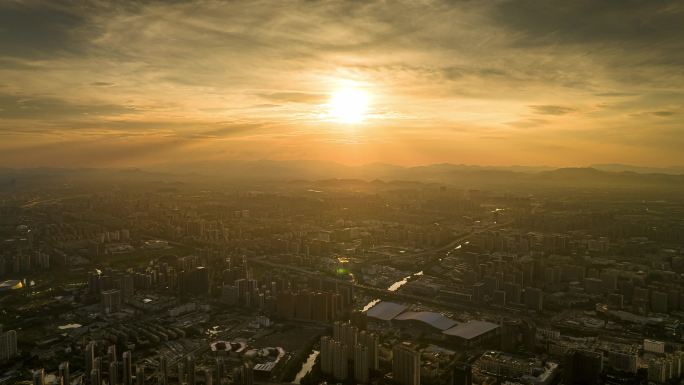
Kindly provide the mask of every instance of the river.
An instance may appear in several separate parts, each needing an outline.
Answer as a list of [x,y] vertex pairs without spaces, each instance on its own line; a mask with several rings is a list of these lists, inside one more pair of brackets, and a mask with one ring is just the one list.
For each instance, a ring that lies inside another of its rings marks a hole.
[[[303,363],[301,368],[293,380],[292,384],[300,384],[303,377],[310,373],[320,352],[316,350],[312,350],[311,354],[308,356],[307,360]],[[393,292],[397,290],[408,282],[412,278],[420,276],[424,274],[423,271],[419,271],[402,279],[391,284],[387,289],[388,291]],[[376,304],[382,300],[378,299],[374,299],[367,304],[362,310],[364,312],[370,309]]]
[[61,330],[76,329],[82,327],[82,325],[77,323],[69,323],[71,324],[67,324],[59,326],[58,325],[58,329]]
[[[391,284],[387,289],[388,291],[392,292],[396,291],[407,283],[408,283],[410,279],[421,276],[425,273],[421,270],[421,271],[417,272]],[[380,299],[373,299],[362,308],[362,313],[367,311],[381,301]],[[450,251],[446,253],[447,256],[451,254],[451,252],[458,250],[462,248],[462,244],[459,244]],[[470,242],[465,242],[466,245]]]
[[302,365],[300,371],[296,375],[292,383],[293,384],[300,384],[303,377],[310,373],[315,363],[316,359],[320,352],[316,350],[312,350],[311,354],[309,356],[306,361]]
[[[421,270],[422,271],[417,272],[391,284],[387,289],[388,291],[393,292],[397,290],[407,283],[410,279],[416,277],[421,276],[425,273]],[[367,311],[382,300],[378,299],[373,299],[367,304],[362,308],[362,313]]]
[[[310,373],[320,352],[316,350],[312,350],[311,354],[303,364],[292,383],[293,384],[300,384],[303,377]],[[397,290],[407,283],[408,283],[410,279],[421,276],[425,273],[422,270],[401,279],[391,284],[387,289],[388,291],[393,292]],[[381,301],[380,299],[373,299],[363,307],[362,312],[365,312]],[[463,246],[459,244],[452,250],[458,250]]]

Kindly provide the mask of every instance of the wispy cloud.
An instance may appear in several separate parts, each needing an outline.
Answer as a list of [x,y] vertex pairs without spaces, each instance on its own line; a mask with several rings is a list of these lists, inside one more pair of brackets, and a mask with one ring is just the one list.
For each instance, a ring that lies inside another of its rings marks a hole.
[[544,115],[564,115],[575,111],[575,109],[570,107],[554,105],[533,105],[529,107],[537,114]]
[[[9,161],[8,149],[41,143],[46,160],[59,162],[61,150],[89,154],[88,145],[111,157],[94,157],[105,163],[120,155],[132,163],[151,159],[145,156],[125,156],[127,145],[103,138],[125,137],[187,155],[194,151],[197,158],[219,153],[281,159],[294,155],[346,161],[345,156],[388,162],[394,149],[407,155],[400,162],[521,162],[518,151],[536,152],[529,160],[551,165],[609,161],[684,163],[682,153],[670,146],[667,135],[684,135],[684,115],[679,113],[684,102],[684,24],[684,6],[680,2],[618,1],[505,0],[492,2],[416,1],[314,2],[282,1],[219,2],[207,1],[141,2],[134,1],[81,3],[37,0],[0,3],[0,131],[0,163]],[[322,106],[342,80],[353,80],[372,93],[372,119],[357,128],[340,127],[320,119]],[[593,144],[611,148],[609,155],[591,151],[592,160],[578,154]],[[60,146],[57,138],[66,139],[81,146]],[[466,143],[469,151],[451,151],[450,147]],[[486,136],[506,138],[492,147]],[[620,136],[616,126],[629,133],[629,139]],[[568,151],[554,151],[554,140]],[[631,143],[643,143],[636,153]]]

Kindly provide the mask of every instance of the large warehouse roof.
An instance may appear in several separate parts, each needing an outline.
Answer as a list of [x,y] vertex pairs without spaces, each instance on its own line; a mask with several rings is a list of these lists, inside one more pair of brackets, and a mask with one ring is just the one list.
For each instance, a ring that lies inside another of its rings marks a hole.
[[440,313],[434,312],[415,312],[409,311],[399,315],[394,319],[399,320],[411,320],[420,321],[440,330],[444,330],[448,329],[457,324],[457,322],[445,316]]
[[407,309],[408,306],[392,302],[381,301],[367,311],[367,315],[370,317],[386,321],[388,321],[392,319]]
[[490,322],[482,321],[475,320],[455,326],[443,332],[445,334],[462,338],[468,340],[475,338],[491,331],[499,327],[498,325]]

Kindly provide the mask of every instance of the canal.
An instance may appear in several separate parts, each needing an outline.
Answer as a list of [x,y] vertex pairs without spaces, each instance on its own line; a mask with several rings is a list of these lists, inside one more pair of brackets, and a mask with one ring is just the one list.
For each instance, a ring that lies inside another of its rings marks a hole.
[[320,352],[316,350],[312,350],[311,354],[309,355],[307,359],[303,364],[300,370],[296,375],[292,383],[293,384],[300,384],[303,377],[310,373],[313,367]]

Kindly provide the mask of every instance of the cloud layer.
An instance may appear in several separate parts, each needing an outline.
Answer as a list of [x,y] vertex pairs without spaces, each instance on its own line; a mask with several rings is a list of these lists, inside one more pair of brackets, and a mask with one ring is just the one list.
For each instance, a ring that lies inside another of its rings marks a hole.
[[[635,163],[654,166],[684,165],[684,4],[680,1],[496,0],[488,1],[283,1],[264,2],[184,1],[117,2],[12,1],[0,3],[0,166],[65,165],[138,166],[213,159],[322,159],[354,164],[377,161],[406,164],[436,163],[583,165],[591,163]],[[372,101],[371,119],[359,126],[344,126],[324,119],[329,94],[350,80],[370,93]]]

